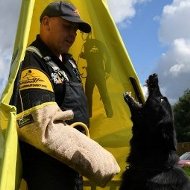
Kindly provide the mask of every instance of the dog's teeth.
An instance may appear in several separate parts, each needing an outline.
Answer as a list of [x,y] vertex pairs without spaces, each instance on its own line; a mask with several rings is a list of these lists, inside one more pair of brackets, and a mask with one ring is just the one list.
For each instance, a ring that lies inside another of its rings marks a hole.
[[130,96],[131,98],[131,92],[124,92],[124,94],[122,95],[126,96]]
[[126,92],[126,95],[130,96],[132,99],[132,93],[130,92]]

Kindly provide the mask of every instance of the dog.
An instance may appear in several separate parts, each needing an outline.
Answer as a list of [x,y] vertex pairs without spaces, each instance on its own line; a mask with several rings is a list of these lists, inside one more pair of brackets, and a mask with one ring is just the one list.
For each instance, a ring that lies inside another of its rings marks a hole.
[[130,141],[131,149],[126,161],[128,165],[123,173],[120,188],[120,190],[190,190],[190,182],[189,178],[179,166],[177,165],[179,158],[176,152],[177,141],[174,126],[172,110],[171,106],[167,98],[162,95],[159,88],[158,77],[156,73],[150,75],[146,82],[148,89],[148,96],[146,102],[142,104],[139,103],[127,92],[124,93],[124,100],[128,105],[130,109],[131,113],[131,119],[133,123],[132,132],[132,137]]

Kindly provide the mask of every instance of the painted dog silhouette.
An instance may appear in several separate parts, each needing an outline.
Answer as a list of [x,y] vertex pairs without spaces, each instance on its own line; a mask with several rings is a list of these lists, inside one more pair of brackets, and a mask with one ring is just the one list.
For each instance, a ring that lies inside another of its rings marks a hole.
[[156,74],[154,74],[149,76],[148,80],[146,82],[148,87],[148,91],[149,95],[145,103],[142,105],[135,101],[133,97],[130,96],[130,93],[124,93],[124,100],[128,105],[130,109],[131,113],[131,117],[133,124],[132,131],[133,135],[130,142],[131,148],[129,155],[127,159],[128,166],[124,172],[122,178],[122,182],[119,190],[190,190],[190,183],[189,179],[185,174],[182,169],[177,166],[177,163],[179,159],[176,153],[176,145],[177,145],[172,112],[171,106],[166,97],[161,94],[158,83],[158,78]]

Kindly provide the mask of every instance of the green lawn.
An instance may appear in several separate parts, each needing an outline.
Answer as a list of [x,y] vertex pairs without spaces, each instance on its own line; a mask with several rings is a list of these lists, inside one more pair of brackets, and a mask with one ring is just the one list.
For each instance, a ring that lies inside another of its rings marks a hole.
[[190,176],[190,167],[186,167],[182,169],[184,169],[184,170],[187,174],[188,175]]

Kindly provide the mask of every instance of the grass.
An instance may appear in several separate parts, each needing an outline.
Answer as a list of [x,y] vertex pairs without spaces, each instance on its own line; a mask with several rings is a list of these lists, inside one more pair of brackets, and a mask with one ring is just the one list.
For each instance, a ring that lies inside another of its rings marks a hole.
[[186,174],[190,176],[190,167],[185,167],[183,168]]

